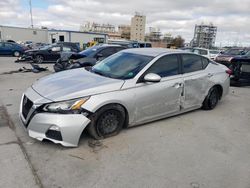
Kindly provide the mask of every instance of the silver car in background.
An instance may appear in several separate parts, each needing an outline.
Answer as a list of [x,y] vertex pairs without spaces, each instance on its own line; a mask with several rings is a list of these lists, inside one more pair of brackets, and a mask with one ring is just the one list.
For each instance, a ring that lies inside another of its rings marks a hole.
[[218,101],[228,93],[229,87],[229,77],[230,71],[224,66],[216,63],[205,57],[195,54],[177,50],[170,50],[158,48],[141,48],[124,50],[113,55],[97,64],[90,70],[85,70],[84,68],[66,71],[50,75],[43,78],[34,83],[23,95],[20,107],[20,117],[30,136],[39,140],[47,140],[67,146],[76,147],[80,137],[85,127],[93,138],[97,139],[104,138],[118,134],[122,128],[129,127],[164,118],[196,109],[200,108],[207,109],[212,109],[217,105]]

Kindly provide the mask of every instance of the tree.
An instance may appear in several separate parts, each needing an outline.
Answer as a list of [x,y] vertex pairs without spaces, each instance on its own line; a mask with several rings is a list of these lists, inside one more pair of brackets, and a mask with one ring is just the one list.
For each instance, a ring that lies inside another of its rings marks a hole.
[[173,39],[173,44],[176,48],[180,48],[184,46],[184,44],[185,40],[179,35]]

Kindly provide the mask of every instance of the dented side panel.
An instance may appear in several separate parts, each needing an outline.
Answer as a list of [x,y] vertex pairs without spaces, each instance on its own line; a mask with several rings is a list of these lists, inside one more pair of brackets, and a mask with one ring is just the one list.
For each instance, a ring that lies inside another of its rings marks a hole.
[[212,87],[213,83],[210,79],[207,72],[205,71],[198,71],[191,73],[183,74],[184,82],[184,97],[182,105],[182,108],[185,109],[191,108],[197,106],[197,107],[202,105],[202,103],[205,98],[207,94],[207,90],[211,87]]

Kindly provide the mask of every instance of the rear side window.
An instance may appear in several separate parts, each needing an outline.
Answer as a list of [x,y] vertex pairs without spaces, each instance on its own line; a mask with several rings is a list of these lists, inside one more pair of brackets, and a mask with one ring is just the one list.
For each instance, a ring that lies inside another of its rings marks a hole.
[[114,48],[112,47],[113,48],[108,47],[110,48],[106,48],[100,51],[99,53],[103,55],[103,57],[107,57],[115,53],[116,52]]
[[114,52],[118,52],[125,49],[126,48],[121,47],[117,47],[113,49],[116,51]]
[[182,55],[183,71],[184,73],[188,73],[201,70],[203,69],[202,62],[202,61],[201,57],[197,55],[188,54],[184,54]]
[[205,69],[209,63],[209,60],[206,58],[202,58],[203,69]]
[[147,71],[147,73],[154,73],[160,75],[161,77],[165,77],[179,74],[179,70],[178,57],[175,55],[167,55],[162,57],[153,64]]
[[5,47],[9,48],[13,48],[13,45],[8,43],[5,43]]

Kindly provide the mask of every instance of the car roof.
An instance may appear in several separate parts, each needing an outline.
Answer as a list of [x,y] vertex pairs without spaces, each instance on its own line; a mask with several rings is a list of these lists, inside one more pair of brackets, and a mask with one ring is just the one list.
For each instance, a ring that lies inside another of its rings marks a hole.
[[183,53],[183,50],[170,49],[162,48],[133,48],[129,49],[123,50],[123,52],[132,53],[142,55],[156,57],[160,55],[166,53],[164,54],[179,53]]

